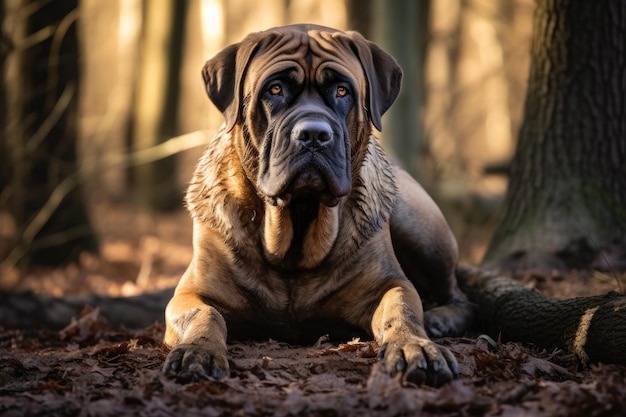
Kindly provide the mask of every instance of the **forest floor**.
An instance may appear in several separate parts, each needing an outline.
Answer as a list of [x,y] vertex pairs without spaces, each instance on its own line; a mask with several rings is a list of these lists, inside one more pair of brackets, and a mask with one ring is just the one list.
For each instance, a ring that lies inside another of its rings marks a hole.
[[[563,351],[548,351],[513,343],[500,343],[497,335],[469,335],[464,338],[448,338],[437,341],[452,351],[459,363],[459,378],[440,388],[403,386],[399,380],[375,371],[378,346],[373,342],[355,340],[336,345],[325,342],[323,336],[314,346],[294,346],[272,340],[230,343],[231,374],[228,378],[187,383],[166,378],[159,371],[168,350],[161,342],[164,328],[160,323],[138,330],[113,329],[95,309],[87,308],[63,331],[39,330],[34,332],[0,327],[0,416],[359,416],[399,416],[403,415],[442,416],[626,416],[626,366],[599,364],[582,367],[573,355]],[[0,279],[0,289],[6,293],[28,290],[57,296],[93,292],[112,295],[130,295],[174,285],[191,259],[191,223],[184,211],[168,215],[148,216],[134,209],[101,205],[94,208],[102,242],[100,256],[84,256],[80,263],[60,269],[7,270]],[[573,272],[567,275],[531,276],[522,278],[524,283],[552,297],[563,298],[604,293],[619,288],[624,278],[600,274],[584,275]],[[462,246],[462,252],[477,253],[476,247],[466,251]]]

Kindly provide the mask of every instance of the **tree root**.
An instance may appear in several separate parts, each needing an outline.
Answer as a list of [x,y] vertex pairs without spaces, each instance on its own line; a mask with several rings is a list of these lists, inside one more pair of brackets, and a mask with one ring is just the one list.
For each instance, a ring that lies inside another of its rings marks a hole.
[[511,279],[482,269],[462,266],[456,271],[460,288],[477,307],[475,327],[484,332],[498,332],[503,340],[530,343],[546,349],[560,348],[575,354],[583,365],[598,362],[626,364],[626,296],[613,292],[598,296],[582,297],[565,300],[557,300],[546,298],[536,290],[530,289]]

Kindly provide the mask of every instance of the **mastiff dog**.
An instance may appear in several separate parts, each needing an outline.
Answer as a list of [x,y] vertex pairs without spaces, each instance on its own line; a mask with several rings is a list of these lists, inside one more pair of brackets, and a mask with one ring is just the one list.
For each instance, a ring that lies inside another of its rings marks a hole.
[[457,376],[457,361],[450,351],[429,338],[461,334],[471,318],[471,308],[457,286],[454,273],[457,260],[457,244],[441,212],[422,187],[386,155],[373,133],[382,129],[381,116],[395,101],[401,86],[402,71],[393,57],[357,33],[312,25],[289,25],[251,34],[217,54],[205,64],[202,73],[209,98],[223,114],[225,122],[208,145],[197,166],[184,200],[194,220],[193,258],[166,309],[165,343],[172,348],[163,367],[164,374],[192,379],[228,376],[227,338],[273,338],[293,343],[310,343],[325,334],[338,341],[357,335],[374,338],[379,345],[380,370],[417,384],[441,385]]

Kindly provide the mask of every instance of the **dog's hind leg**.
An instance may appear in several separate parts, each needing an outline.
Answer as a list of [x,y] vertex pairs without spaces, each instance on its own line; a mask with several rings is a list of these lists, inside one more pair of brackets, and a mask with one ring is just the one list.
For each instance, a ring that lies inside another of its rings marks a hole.
[[464,294],[459,290],[455,276],[455,271],[458,258],[458,251],[456,241],[442,213],[433,200],[417,182],[407,173],[400,168],[396,168],[396,177],[399,193],[390,221],[392,240],[396,256],[406,275],[416,288],[422,298],[426,308],[424,320],[427,332],[432,337],[455,336],[462,334],[470,326],[473,315],[473,310]]

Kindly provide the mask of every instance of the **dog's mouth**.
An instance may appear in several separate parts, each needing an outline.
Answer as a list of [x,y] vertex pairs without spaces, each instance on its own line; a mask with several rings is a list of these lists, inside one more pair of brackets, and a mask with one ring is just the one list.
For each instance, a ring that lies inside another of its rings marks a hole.
[[[275,206],[284,207],[288,205],[294,200],[316,201],[329,207],[337,206],[341,198],[349,194],[352,186],[347,147],[342,139],[342,135],[335,133],[333,142],[321,145],[310,144],[300,137],[309,137],[301,135],[294,138],[291,133],[282,135],[277,134],[268,143],[271,148],[261,150],[268,157],[260,159],[259,173],[257,179],[257,188],[268,204]],[[289,133],[294,131],[285,128]]]
[[268,199],[270,204],[281,207],[286,207],[295,199],[299,199],[316,200],[329,207],[333,207],[337,205],[344,194],[336,195],[331,189],[333,184],[329,182],[321,172],[312,167],[298,171],[294,176],[281,191],[275,196],[269,196]]

